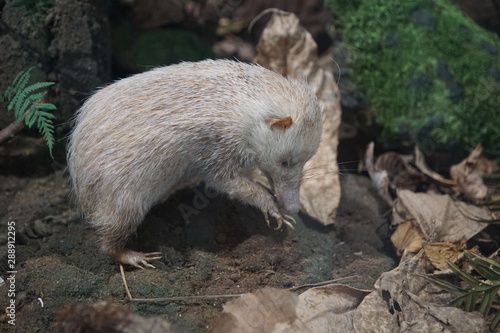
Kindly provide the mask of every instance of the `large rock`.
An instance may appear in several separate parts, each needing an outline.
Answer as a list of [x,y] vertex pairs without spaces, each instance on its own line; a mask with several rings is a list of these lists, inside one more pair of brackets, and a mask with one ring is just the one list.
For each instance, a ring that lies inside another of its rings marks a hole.
[[[41,2],[18,6],[19,1],[8,1],[4,3],[1,13],[0,28],[0,92],[1,95],[19,72],[35,66],[30,82],[49,81],[57,82],[48,91],[46,100],[59,108],[54,112],[57,117],[55,154],[57,159],[63,159],[64,140],[60,140],[69,129],[69,120],[84,98],[94,89],[111,79],[111,57],[107,18],[103,8],[96,7],[91,0],[55,0],[51,2]],[[0,169],[6,172],[33,173],[42,164],[47,166],[44,172],[53,170],[47,160],[50,158],[45,144],[34,143],[32,139],[25,136],[32,136],[43,142],[36,130],[21,132],[11,141],[0,148]],[[4,100],[0,98],[0,129],[5,127],[14,120],[13,114],[5,112],[7,105]]]

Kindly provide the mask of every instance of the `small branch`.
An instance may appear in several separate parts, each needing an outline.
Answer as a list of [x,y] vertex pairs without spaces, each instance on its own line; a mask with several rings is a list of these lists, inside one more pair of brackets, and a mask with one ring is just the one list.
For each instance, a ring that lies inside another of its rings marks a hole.
[[[26,128],[25,119],[30,110],[29,108],[28,108],[23,115],[21,119],[22,120],[17,120],[13,122],[6,127],[0,130],[0,146],[1,146],[9,141],[19,132],[25,128]],[[35,101],[34,103],[41,103],[45,102],[45,99],[46,93],[44,93],[43,97]]]
[[26,126],[23,121],[14,121],[6,127],[1,130],[0,131],[0,146],[6,143],[12,139],[16,134],[26,127]]
[[[163,298],[151,298],[145,299],[139,298],[135,298],[131,295],[125,275],[124,269],[121,263],[119,266],[123,284],[127,295],[128,300],[132,302],[151,302],[155,303],[160,302],[183,301],[198,300],[208,300],[224,298],[234,298],[243,296],[246,294],[232,294],[212,295],[190,296],[171,297]],[[341,280],[350,279],[358,277],[358,275],[351,276],[325,281],[318,283],[310,284],[306,284],[290,288],[284,290],[294,291],[298,289],[312,287],[321,286],[337,282]]]

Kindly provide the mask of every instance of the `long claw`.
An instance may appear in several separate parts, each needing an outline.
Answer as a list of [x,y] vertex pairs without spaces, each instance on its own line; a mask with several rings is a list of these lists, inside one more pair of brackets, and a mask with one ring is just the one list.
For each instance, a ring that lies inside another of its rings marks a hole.
[[282,215],[285,220],[289,220],[287,221],[294,224],[296,224],[296,221],[293,216],[285,214]]
[[[280,230],[284,224],[291,228],[293,230],[295,230],[293,224],[297,223],[296,222],[295,219],[291,216],[286,214],[271,212],[270,215],[275,219],[277,223],[277,227],[273,229],[276,230]],[[270,227],[269,219],[267,214],[265,214],[267,224]]]
[[155,252],[147,253],[137,252],[126,249],[120,249],[122,250],[115,251],[112,256],[117,262],[135,267],[140,269],[149,268],[156,268],[148,261],[161,259],[161,252]]
[[[295,230],[294,225],[292,223],[292,222],[291,222],[287,220],[283,220],[284,222],[290,229]],[[293,222],[294,224],[295,222],[295,220],[293,220]]]
[[264,214],[265,220],[269,228],[271,227],[270,225],[269,216],[269,215],[266,211]]

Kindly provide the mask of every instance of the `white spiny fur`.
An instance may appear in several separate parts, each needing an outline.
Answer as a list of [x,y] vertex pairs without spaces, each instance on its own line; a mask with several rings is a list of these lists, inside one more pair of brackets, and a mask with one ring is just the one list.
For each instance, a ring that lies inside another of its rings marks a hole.
[[[77,113],[68,148],[68,164],[75,194],[83,210],[102,235],[104,248],[110,253],[123,247],[129,235],[134,232],[149,209],[162,198],[195,177],[201,177],[208,185],[259,208],[266,214],[276,217],[287,203],[282,201],[297,199],[304,164],[316,151],[321,137],[321,115],[315,96],[305,83],[283,77],[259,66],[224,60],[207,60],[196,63],[187,63],[159,68],[118,81],[100,90],[87,100]],[[260,168],[273,184],[278,202],[260,186],[247,177],[254,168]],[[293,122],[289,129],[269,128],[268,119],[281,119],[291,117]],[[281,162],[287,160],[289,167],[282,167]],[[297,207],[293,201],[289,206]]]

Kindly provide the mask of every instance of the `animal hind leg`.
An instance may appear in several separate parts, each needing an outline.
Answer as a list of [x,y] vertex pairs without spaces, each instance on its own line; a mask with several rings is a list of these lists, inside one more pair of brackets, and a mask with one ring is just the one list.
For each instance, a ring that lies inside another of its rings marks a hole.
[[[97,220],[94,219],[93,224],[97,225],[100,230],[102,247],[109,256],[114,260],[119,263],[142,269],[146,267],[151,268],[155,268],[149,261],[160,259],[161,252],[144,253],[131,250],[126,248],[125,245],[130,236],[135,233],[137,228],[144,218],[145,213],[140,209],[134,210],[131,206],[127,206],[126,210],[127,214],[119,214],[116,209],[106,209],[106,213],[99,216]],[[97,222],[102,221],[102,223]]]

